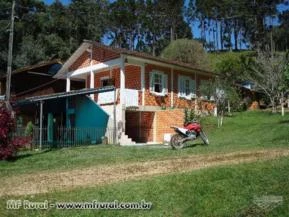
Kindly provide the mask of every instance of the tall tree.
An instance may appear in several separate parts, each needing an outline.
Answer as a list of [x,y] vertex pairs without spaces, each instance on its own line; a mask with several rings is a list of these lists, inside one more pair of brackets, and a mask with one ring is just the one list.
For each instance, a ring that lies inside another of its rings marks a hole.
[[227,48],[231,48],[231,41],[234,41],[234,49],[240,48],[241,42],[250,41],[251,46],[257,48],[263,48],[265,32],[265,19],[266,17],[275,15],[277,12],[276,5],[288,0],[253,0],[255,1],[247,0],[222,0],[218,1],[210,0],[190,0],[187,9],[187,15],[193,23],[197,20],[201,23],[202,31],[204,31],[203,36],[206,36],[206,32],[209,32],[211,28],[211,19],[220,24],[215,26],[220,29],[217,33],[221,31],[220,35],[214,40],[221,40],[221,44],[223,45],[227,44]]

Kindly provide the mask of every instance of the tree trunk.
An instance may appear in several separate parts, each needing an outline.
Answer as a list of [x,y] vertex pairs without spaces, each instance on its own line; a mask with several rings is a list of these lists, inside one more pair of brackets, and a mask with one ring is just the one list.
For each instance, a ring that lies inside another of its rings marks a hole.
[[223,33],[223,22],[221,19],[220,26],[220,36],[221,50],[225,49],[224,48]]
[[271,100],[272,108],[272,113],[276,113],[277,109],[276,110],[276,105],[275,100]]
[[214,117],[217,117],[218,115],[218,111],[217,107],[214,107]]
[[228,99],[228,113],[230,116],[231,112],[230,101]]
[[237,26],[238,24],[236,18],[234,21],[234,38],[235,50],[238,50],[238,35]]
[[284,95],[282,91],[281,98],[281,115],[284,116],[285,115],[284,102]]
[[215,45],[216,43],[215,47],[216,45],[216,50],[219,50],[219,46],[218,33],[218,20],[216,20],[215,23],[215,42],[216,40]]

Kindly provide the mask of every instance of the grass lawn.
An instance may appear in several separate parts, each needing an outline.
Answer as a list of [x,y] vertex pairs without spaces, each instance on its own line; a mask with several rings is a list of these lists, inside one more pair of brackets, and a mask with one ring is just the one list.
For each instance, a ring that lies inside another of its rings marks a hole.
[[[236,114],[232,117],[228,117],[224,119],[224,126],[219,129],[216,126],[216,119],[212,117],[202,119],[201,121],[210,140],[210,146],[199,145],[183,149],[178,151],[174,151],[168,148],[128,147],[122,147],[107,145],[92,146],[73,148],[67,148],[55,150],[39,152],[30,152],[20,153],[20,158],[13,162],[0,161],[0,173],[1,177],[26,173],[34,173],[39,171],[66,170],[78,168],[84,168],[88,166],[98,166],[112,164],[116,164],[128,162],[145,161],[157,159],[165,159],[190,155],[199,154],[208,154],[220,152],[227,152],[252,149],[275,148],[285,148],[289,147],[289,139],[288,135],[289,121],[289,114],[282,118],[280,114],[272,114],[268,112],[245,112]],[[195,144],[202,144],[199,139]]]
[[[24,196],[7,196],[0,198],[0,216],[81,216],[199,216],[203,217],[250,216],[288,216],[289,210],[289,158],[283,157],[274,160],[243,164],[231,166],[221,166],[183,173],[174,173],[143,178],[139,180],[130,180],[94,187],[75,188],[65,192],[56,191],[44,194]],[[176,151],[164,148],[101,146],[93,146],[38,152],[29,152],[21,153],[20,158],[13,162],[0,162],[0,174],[2,178],[19,174],[34,174],[38,172],[63,170],[67,171],[77,168],[85,168],[89,166],[115,165],[122,163],[176,158],[201,154],[226,153],[236,151],[254,150],[276,148],[283,148],[288,150],[289,146],[288,130],[289,126],[289,114],[282,118],[280,115],[263,112],[246,112],[237,114],[232,117],[225,118],[223,128],[216,129],[216,120],[212,117],[203,119],[202,124],[209,137],[211,145],[207,146],[200,145]],[[6,210],[6,201],[10,199],[24,199],[36,202],[47,200],[51,203],[64,201],[83,202],[90,202],[94,200],[105,202],[110,202],[116,200],[124,202],[137,202],[144,200],[153,204],[153,208],[149,210],[101,210],[61,210],[53,208],[46,210]],[[282,198],[282,203],[273,209],[262,209],[254,203],[254,199],[262,196],[277,196]]]
[[[173,174],[144,179],[137,181],[130,181],[97,187],[85,188],[80,188],[67,192],[55,192],[47,194],[42,194],[34,196],[18,197],[9,197],[0,199],[0,216],[25,216],[29,217],[38,216],[144,216],[190,216],[207,217],[256,216],[260,217],[265,216],[288,216],[289,210],[289,158],[279,158],[278,160],[259,162],[234,166],[228,166],[205,169],[193,172],[185,173]],[[47,200],[51,203],[63,201],[86,202],[90,202],[94,200],[105,202],[117,200],[120,202],[133,202],[144,200],[153,204],[152,210],[89,210],[61,210],[53,208],[46,210],[6,210],[6,199],[24,199],[37,202]],[[273,209],[262,209],[254,203],[254,199],[263,196],[276,196],[281,197],[282,203],[277,206]]]

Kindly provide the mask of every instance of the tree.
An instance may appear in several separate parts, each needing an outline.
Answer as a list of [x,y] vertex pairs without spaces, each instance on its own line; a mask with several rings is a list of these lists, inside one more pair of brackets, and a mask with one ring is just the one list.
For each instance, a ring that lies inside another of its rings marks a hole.
[[203,68],[206,69],[209,67],[207,55],[201,43],[195,40],[181,39],[179,39],[172,42],[162,51],[161,56],[162,57],[170,60],[179,61],[191,64],[199,68]]
[[[217,1],[213,0],[190,0],[186,12],[187,17],[194,25],[195,21],[199,21],[202,34],[202,39],[207,43],[213,42],[215,46],[215,49],[233,49],[237,50],[243,47],[240,45],[248,45],[254,48],[263,48],[266,43],[264,39],[266,31],[266,19],[271,17],[277,15],[277,10],[276,6],[281,3],[288,2],[287,0],[275,0],[271,1],[265,0],[258,0],[254,1],[250,0],[221,0]],[[220,39],[220,45],[218,44]]]
[[199,88],[202,95],[208,96],[208,98],[210,98],[214,99],[215,105],[215,114],[217,117],[218,128],[219,126],[220,128],[223,124],[223,119],[227,109],[228,114],[231,115],[231,104],[233,108],[234,108],[238,107],[240,100],[239,94],[236,88],[229,83],[225,80],[218,76],[213,80],[210,80],[209,82],[205,84],[201,84]]
[[256,58],[243,58],[242,63],[246,71],[246,76],[248,80],[254,82],[255,88],[261,91],[266,95],[267,95],[270,100],[272,107],[272,112],[276,112],[276,108],[278,101],[283,98],[284,89],[288,86],[286,80],[285,74],[286,68],[288,61],[284,55],[280,54],[276,54],[272,55],[269,52],[265,53],[263,52],[258,54]]
[[7,111],[4,107],[0,107],[0,160],[5,160],[15,156],[18,150],[26,144],[26,140],[22,138],[15,138],[13,137],[13,133],[15,130],[15,120],[11,115],[11,113]]
[[160,0],[154,1],[150,0],[146,1],[122,0],[118,0],[113,2],[109,5],[108,26],[106,34],[111,41],[111,45],[113,46],[150,53],[155,56],[159,55],[163,48],[167,46],[169,42],[178,38],[192,38],[191,30],[188,24],[184,21],[183,12],[183,6],[184,2],[183,0],[173,1],[168,1]]

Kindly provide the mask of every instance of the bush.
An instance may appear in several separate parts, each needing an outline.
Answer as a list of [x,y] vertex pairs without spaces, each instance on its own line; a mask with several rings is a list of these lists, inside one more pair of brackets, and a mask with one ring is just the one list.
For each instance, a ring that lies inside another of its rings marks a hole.
[[0,110],[0,160],[3,160],[8,159],[15,156],[18,150],[26,144],[26,142],[24,138],[18,137],[14,138],[13,136],[13,132],[15,132],[16,123],[15,122],[15,118],[12,117],[10,112],[8,112],[6,108],[1,107]]
[[25,135],[28,136],[32,136],[33,134],[34,126],[32,122],[30,121],[29,121],[26,126],[25,131]]
[[197,118],[197,114],[196,116],[194,109],[187,109],[187,107],[184,111],[184,122],[185,124],[192,121]]

